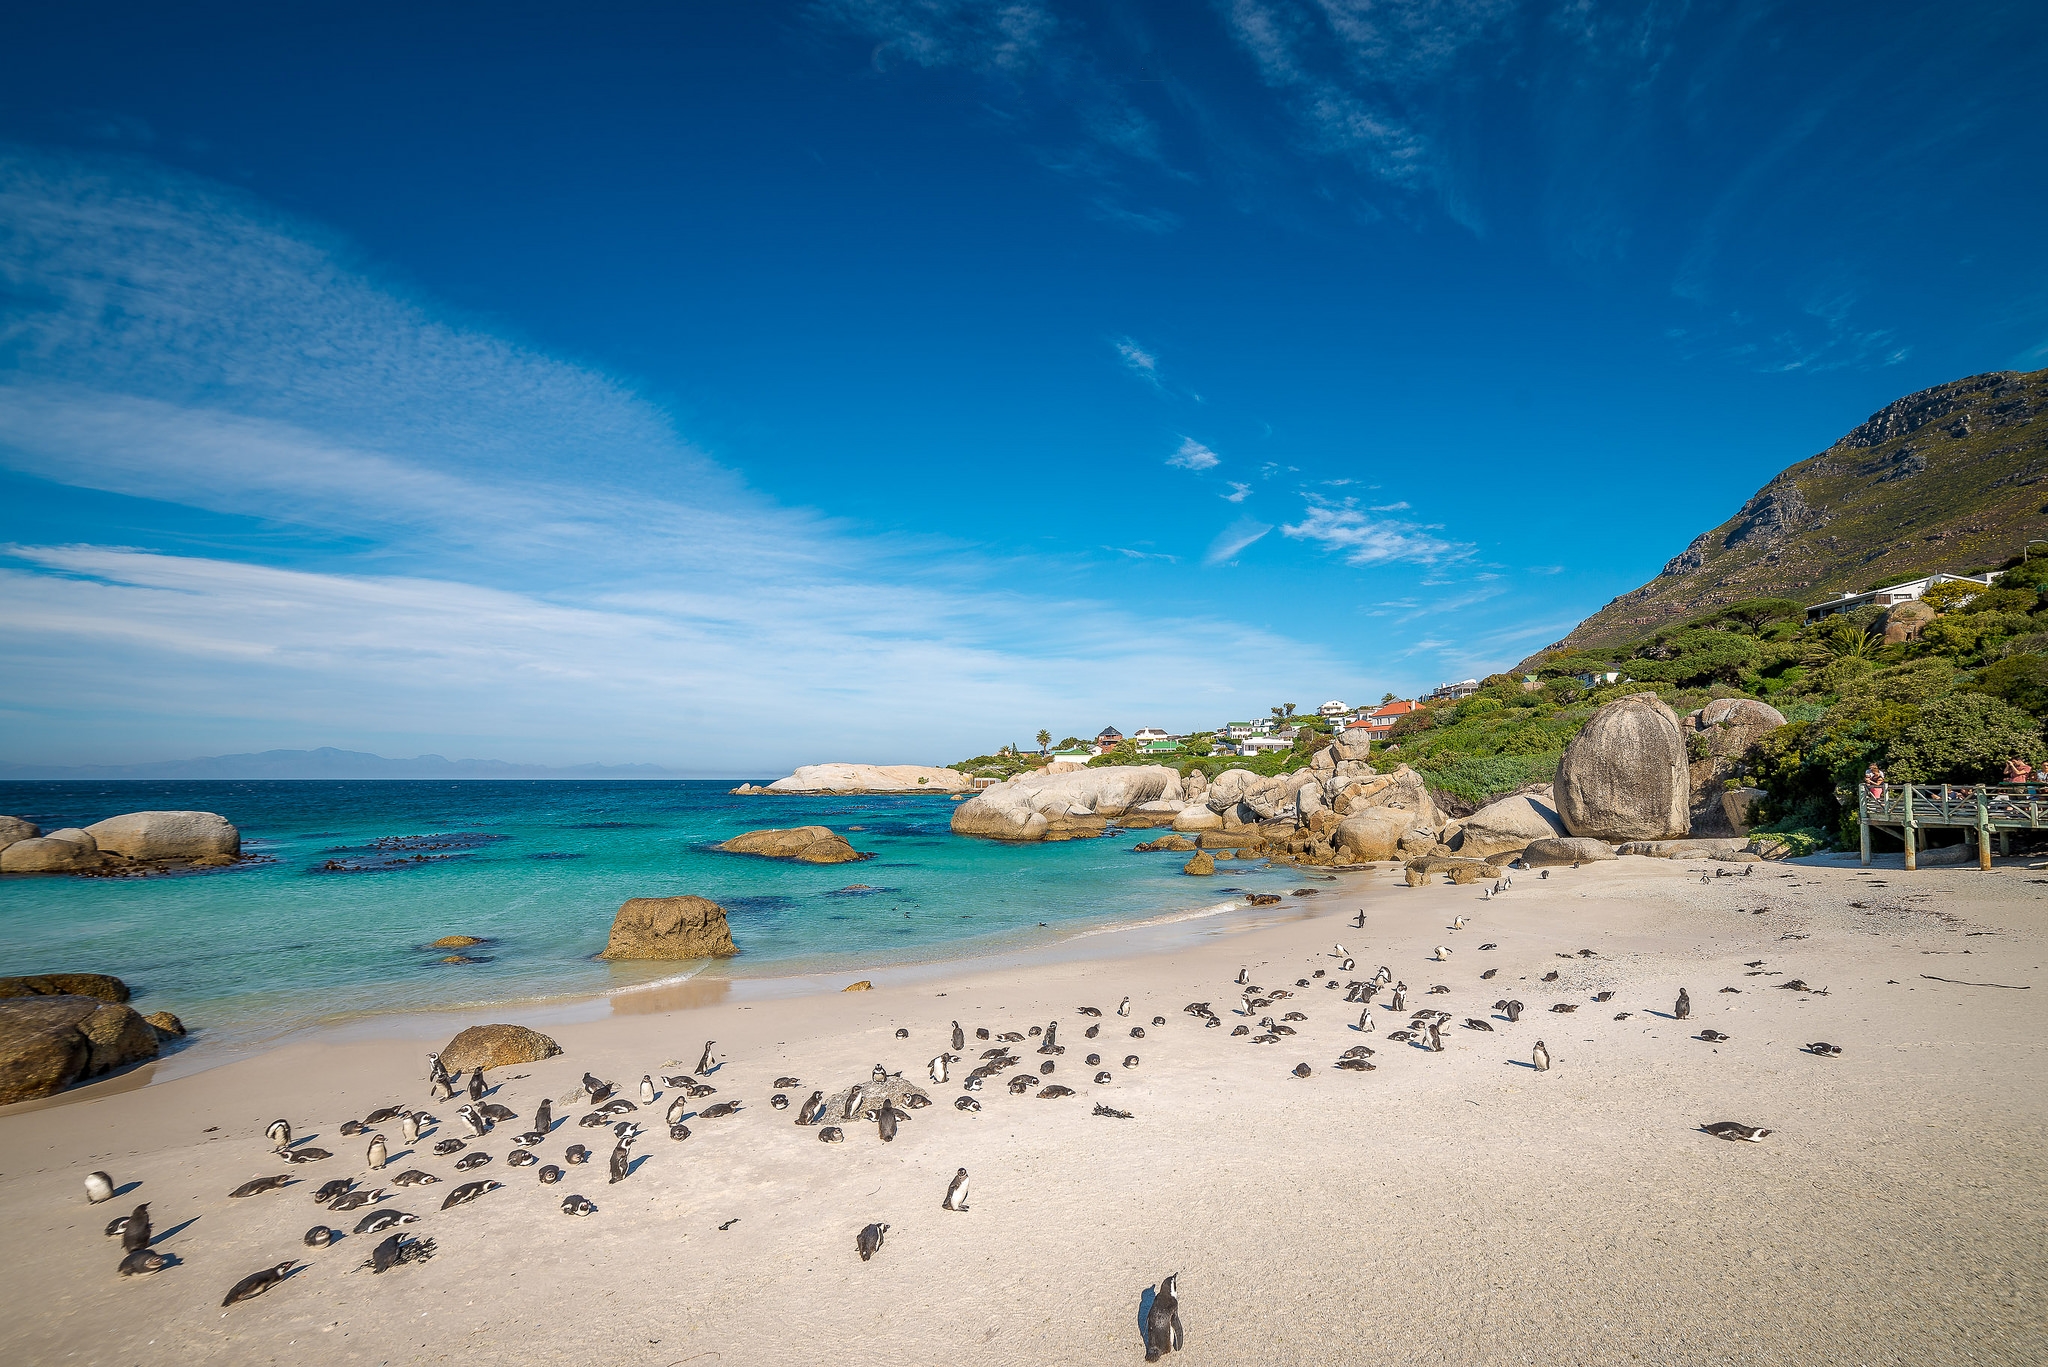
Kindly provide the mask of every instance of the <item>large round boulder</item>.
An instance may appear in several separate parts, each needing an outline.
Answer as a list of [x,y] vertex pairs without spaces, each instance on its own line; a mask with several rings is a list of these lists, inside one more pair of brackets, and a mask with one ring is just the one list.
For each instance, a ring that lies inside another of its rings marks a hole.
[[215,813],[195,811],[142,811],[115,816],[86,828],[101,850],[113,852],[132,860],[190,861],[219,856],[234,858],[240,855],[239,829]]
[[563,1053],[561,1047],[550,1037],[526,1027],[507,1024],[491,1024],[468,1028],[458,1033],[440,1052],[441,1065],[451,1072],[480,1068],[491,1069],[543,1060]]
[[1365,728],[1347,728],[1336,733],[1330,747],[1333,759],[1337,761],[1367,761],[1370,756],[1370,738]]
[[13,842],[0,851],[0,873],[62,873],[83,872],[99,868],[105,861],[100,853],[86,844],[49,837],[37,837]]
[[1377,807],[1365,809],[1342,819],[1329,840],[1338,855],[1352,862],[1365,862],[1395,859],[1402,856],[1404,841],[1411,853],[1418,848],[1425,850],[1434,845],[1434,834],[1417,829],[1412,813],[1396,808]]
[[1584,837],[1540,838],[1530,843],[1523,853],[1523,863],[1530,868],[1568,865],[1617,859],[1614,849],[1601,840]]
[[953,793],[971,791],[972,779],[957,770],[913,765],[877,765],[853,763],[827,763],[797,767],[791,776],[749,790],[756,793],[783,794]]
[[21,840],[35,838],[41,834],[39,826],[25,819],[11,816],[0,816],[0,850]]
[[156,1031],[131,1007],[84,996],[34,995],[0,1000],[0,1104],[49,1096],[80,1080],[126,1064],[156,1057],[160,1045]]
[[1609,842],[1675,838],[1688,833],[1690,789],[1686,746],[1676,714],[1653,693],[1641,693],[1619,699],[1597,710],[1564,750],[1554,786],[1555,809],[1571,835]]
[[724,908],[708,899],[692,896],[628,899],[616,914],[607,946],[598,958],[616,960],[681,960],[732,956],[738,953]]
[[1482,860],[1494,854],[1523,849],[1533,840],[1565,836],[1567,831],[1551,804],[1533,794],[1519,794],[1499,799],[1464,818],[1456,848],[1461,855]]
[[1690,830],[1694,836],[1736,836],[1748,829],[1746,800],[1730,805],[1728,783],[1742,772],[1742,759],[1765,736],[1785,724],[1783,715],[1765,703],[1745,698],[1717,699],[1687,717],[1681,726],[1692,758],[1688,771]]
[[822,826],[806,826],[796,828],[759,830],[745,833],[722,842],[717,848],[724,851],[817,864],[834,864],[869,859],[874,855],[856,851],[845,838]]
[[950,825],[953,834],[1016,841],[1048,841],[1098,836],[1111,820],[1147,804],[1182,801],[1183,793],[1179,773],[1170,767],[1154,765],[1087,768],[1061,773],[1036,772],[1022,775],[982,791],[953,810]]

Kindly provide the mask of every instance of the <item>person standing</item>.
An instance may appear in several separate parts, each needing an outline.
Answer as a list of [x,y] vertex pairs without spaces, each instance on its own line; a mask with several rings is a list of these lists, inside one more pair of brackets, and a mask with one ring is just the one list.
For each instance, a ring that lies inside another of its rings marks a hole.
[[1887,781],[1883,770],[1873,761],[1867,768],[1863,780],[1866,793],[1870,801],[1874,804],[1882,803],[1886,795]]

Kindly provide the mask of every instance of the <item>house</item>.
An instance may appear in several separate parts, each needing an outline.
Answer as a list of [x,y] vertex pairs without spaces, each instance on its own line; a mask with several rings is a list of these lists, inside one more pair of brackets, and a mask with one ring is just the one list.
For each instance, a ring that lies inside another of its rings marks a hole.
[[1170,738],[1139,741],[1136,748],[1139,757],[1172,755],[1179,753],[1182,748],[1178,739]]
[[1278,736],[1251,736],[1242,741],[1237,747],[1239,754],[1248,756],[1264,752],[1285,751],[1293,748],[1294,741],[1292,735],[1284,737]]
[[1994,571],[1980,577],[1938,573],[1921,578],[1862,593],[1841,593],[1835,599],[1806,607],[1803,618],[1808,625],[1817,622],[1828,616],[1852,611],[1865,606],[1888,608],[1898,603],[1917,600],[1935,585],[1946,582],[1960,582],[1978,589],[1991,589],[1999,573]]
[[1085,764],[1100,752],[1086,746],[1048,752],[1046,757],[1051,763],[1072,763]]
[[1138,730],[1130,737],[1131,741],[1141,749],[1153,742],[1172,741],[1177,738],[1160,728],[1145,727]]
[[1248,721],[1227,723],[1222,731],[1234,740],[1242,740],[1252,737],[1270,734],[1275,728],[1275,723],[1271,718]]
[[1441,684],[1427,696],[1432,700],[1456,700],[1471,696],[1479,691],[1479,682],[1475,679],[1468,679],[1454,683]]
[[1336,700],[1324,702],[1317,710],[1318,715],[1333,720],[1345,715],[1353,710],[1346,703]]
[[1094,744],[1098,747],[1098,751],[1106,751],[1122,744],[1125,738],[1111,725],[1103,729],[1094,740]]

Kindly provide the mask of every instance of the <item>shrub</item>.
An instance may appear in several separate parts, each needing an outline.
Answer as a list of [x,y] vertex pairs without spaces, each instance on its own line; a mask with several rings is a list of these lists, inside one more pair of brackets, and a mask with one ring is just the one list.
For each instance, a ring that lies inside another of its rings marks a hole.
[[2038,596],[2032,588],[2001,587],[1979,593],[1970,599],[1962,610],[1965,614],[1974,615],[1989,612],[2026,614],[2038,605]]
[[1555,777],[1559,756],[1556,752],[1538,755],[1430,756],[1412,761],[1412,766],[1429,787],[1453,794],[1477,806],[1529,784],[1549,781]]
[[1995,697],[2040,717],[2048,714],[2048,659],[2040,654],[2013,654],[1983,670],[1965,688]]
[[2015,756],[2037,762],[2044,755],[2039,724],[2032,715],[2010,703],[1984,693],[1966,692],[1930,701],[1887,745],[1888,770],[1896,780],[1915,782],[1996,782],[2002,777],[2002,762]]

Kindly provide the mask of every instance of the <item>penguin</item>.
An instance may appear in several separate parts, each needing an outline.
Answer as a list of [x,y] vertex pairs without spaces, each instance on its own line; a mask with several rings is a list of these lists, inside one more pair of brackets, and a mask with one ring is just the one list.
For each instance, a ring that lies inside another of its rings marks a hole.
[[858,1233],[856,1241],[857,1252],[863,1262],[869,1261],[874,1254],[882,1247],[884,1237],[890,1226],[882,1223],[869,1223]]
[[687,1140],[691,1134],[689,1127],[680,1121],[669,1126],[669,1136],[673,1141],[680,1142]]
[[282,1153],[290,1147],[292,1135],[291,1128],[287,1120],[279,1119],[272,1122],[265,1131],[266,1137],[271,1141],[274,1152]]
[[842,1119],[852,1119],[860,1110],[860,1105],[865,1095],[865,1090],[862,1084],[857,1084],[849,1091],[842,1115]]
[[1532,1061],[1536,1070],[1541,1072],[1550,1070],[1552,1063],[1551,1057],[1543,1040],[1538,1040],[1535,1044],[1532,1051]]
[[700,1076],[708,1074],[714,1066],[712,1050],[715,1041],[706,1040],[705,1044],[697,1066],[694,1071]]
[[590,1156],[590,1152],[584,1145],[578,1144],[570,1147],[564,1154],[564,1161],[570,1165],[577,1165],[587,1162]]
[[430,1083],[430,1098],[437,1101],[447,1101],[452,1099],[454,1095],[452,1083],[448,1076],[444,1073],[435,1077]]
[[[873,1066],[870,1081],[875,1082],[881,1082],[886,1080],[888,1073],[882,1064],[877,1063]],[[1035,1026],[1032,1033],[1037,1033]]]
[[507,1157],[508,1166],[515,1167],[531,1166],[539,1162],[536,1155],[525,1149],[515,1149]]
[[[964,1051],[965,1045],[965,1037],[964,1032],[959,1022],[956,1020],[952,1022],[951,1047],[954,1051]],[[794,1086],[798,1084],[792,1082],[788,1085]]]
[[821,1142],[836,1144],[842,1142],[844,1137],[843,1132],[838,1126],[827,1126],[821,1129],[818,1137]]
[[564,1174],[562,1168],[551,1164],[542,1167],[537,1174],[539,1182],[544,1185],[552,1185],[560,1182]]
[[413,1112],[407,1112],[400,1117],[401,1140],[408,1145],[417,1143],[419,1136],[421,1123],[419,1115]]
[[380,1232],[407,1223],[417,1222],[420,1217],[405,1212],[393,1210],[384,1210],[371,1213],[358,1222],[352,1232],[358,1235]]
[[1427,1028],[1429,1047],[1434,1052],[1443,1052],[1445,1047],[1441,1039],[1439,1023],[1432,1019]]
[[121,1222],[120,1234],[123,1250],[130,1253],[147,1247],[151,1240],[152,1234],[151,1220],[148,1211],[148,1202],[137,1206],[132,1213]]
[[1702,1124],[1699,1128],[1704,1132],[1724,1140],[1758,1142],[1773,1132],[1771,1129],[1754,1127],[1733,1121],[1720,1121]]
[[1305,1079],[1311,1076],[1312,1071],[1309,1065],[1304,1062],[1296,1065],[1291,1071],[1292,1075],[1296,1077]]
[[114,1184],[110,1176],[102,1171],[94,1171],[85,1177],[84,1182],[89,1204],[97,1204],[111,1199],[114,1195]]
[[1248,983],[1248,969],[1241,966],[1238,974],[1235,979],[1236,983],[1242,985]]
[[335,1231],[323,1225],[310,1228],[303,1237],[303,1242],[306,1246],[320,1248],[329,1246],[335,1236]]
[[1815,1042],[1804,1046],[1805,1051],[1817,1056],[1828,1057],[1839,1057],[1842,1052],[1841,1046],[1823,1042]]
[[374,1134],[366,1150],[366,1166],[371,1170],[380,1170],[385,1167],[388,1157],[388,1150],[383,1134]]
[[466,1183],[453,1189],[444,1200],[442,1208],[445,1211],[457,1205],[470,1202],[489,1192],[502,1189],[503,1183],[488,1181]]
[[1680,1020],[1688,1019],[1691,1011],[1691,1005],[1689,994],[1686,989],[1682,987],[1679,992],[1674,1008],[1674,1018]]
[[1365,1033],[1372,1033],[1376,1027],[1375,1021],[1371,1013],[1369,1004],[1362,1010],[1357,1029]]
[[1512,1000],[1505,1003],[1503,1010],[1506,1017],[1510,1023],[1518,1022],[1525,1008],[1521,1002]]
[[230,1193],[231,1197],[239,1198],[251,1196],[278,1189],[293,1180],[287,1175],[279,1175],[271,1177],[256,1179],[242,1185]]
[[453,1165],[457,1171],[469,1171],[488,1164],[492,1159],[491,1154],[480,1152],[467,1154]]
[[433,1152],[438,1155],[443,1156],[460,1151],[467,1146],[463,1139],[450,1137],[436,1142],[433,1146]]
[[544,1135],[552,1129],[553,1121],[550,1099],[543,1098],[536,1109],[532,1123],[533,1130]]
[[587,1071],[581,1079],[583,1090],[594,1099],[598,1092],[608,1090],[608,1084],[599,1079],[593,1074]]
[[1355,970],[1355,959],[1347,958],[1340,964],[1339,971],[1349,972]]
[[1728,1041],[1731,1037],[1719,1031],[1709,1028],[1701,1031],[1696,1038],[1704,1042],[1715,1043]]
[[439,1054],[431,1053],[427,1056],[429,1060],[429,1080],[446,1079],[448,1075]]
[[[1057,1020],[1048,1025],[1044,1033],[1042,1044],[1038,1052],[1045,1054],[1052,1054],[1064,1052],[1063,1047],[1056,1045]],[[1128,998],[1125,998],[1125,1007],[1128,1007]]]
[[609,1162],[609,1183],[615,1184],[625,1179],[630,1173],[631,1158],[629,1141],[621,1139],[612,1152]]
[[1539,880],[1547,880],[1549,876],[1549,868],[1544,868],[1539,874]]
[[384,1195],[384,1188],[348,1192],[336,1197],[327,1208],[334,1213],[342,1213],[377,1201]]
[[948,1080],[948,1065],[949,1054],[941,1053],[933,1058],[929,1064],[929,1072],[930,1080],[935,1084],[945,1084]]
[[876,1115],[879,1139],[885,1143],[892,1143],[897,1134],[899,1114],[891,1102],[885,1100]]
[[417,1169],[409,1169],[392,1179],[393,1185],[403,1187],[431,1185],[441,1181],[437,1176]]
[[1127,1069],[1137,1067],[1140,1062],[1140,1056],[1133,1054],[1125,1057],[1123,1061],[1122,1066]]
[[586,1217],[594,1212],[597,1208],[594,1203],[580,1195],[570,1195],[562,1200],[561,1207],[563,1214],[580,1217]]
[[1333,956],[1341,959],[1348,956],[1348,951],[1340,944],[1333,944]]
[[470,1131],[472,1137],[483,1137],[490,1128],[490,1122],[472,1105],[465,1105],[458,1108],[458,1114]]
[[902,1039],[909,1039],[909,1032],[907,1028],[898,1028],[895,1033],[895,1038]]
[[815,1090],[800,1108],[796,1123],[804,1126],[813,1125],[823,1118],[826,1107],[822,1090]]
[[1405,988],[1397,987],[1392,994],[1389,1005],[1393,1011],[1399,1012],[1405,1009]]
[[1447,946],[1440,946],[1435,947],[1432,957],[1437,961],[1442,962],[1447,962],[1452,952]]
[[1383,987],[1393,982],[1393,976],[1389,967],[1383,964],[1379,968],[1374,976],[1375,980]]
[[1127,1017],[1129,1013],[1131,999],[1127,995],[1123,997],[1117,1010],[1117,1014],[1121,1017]]
[[1366,916],[1362,909],[1357,912],[1351,924],[1353,928],[1363,928],[1365,924]]
[[643,1076],[640,1087],[640,1097],[642,1105],[651,1105],[655,1099],[655,1091],[651,1074]]
[[785,1093],[777,1092],[771,1095],[769,1103],[774,1110],[786,1110],[789,1105],[789,1098]]
[[688,1110],[689,1098],[682,1096],[677,1096],[671,1103],[664,1116],[664,1123],[672,1126],[680,1123]]
[[1145,1342],[1145,1361],[1154,1362],[1170,1351],[1181,1350],[1183,1343],[1182,1323],[1178,1312],[1177,1277],[1177,1273],[1162,1278],[1156,1289],[1152,1303],[1147,1309],[1144,1326]]
[[963,1167],[958,1169],[950,1183],[942,1202],[942,1209],[959,1212],[968,1211],[969,1179],[968,1170]]
[[[1468,923],[1467,918],[1460,916],[1456,916],[1450,928],[1454,930],[1460,930],[1466,928]],[[1496,883],[1496,891],[1499,887]]]
[[434,1251],[434,1240],[407,1240],[401,1235],[395,1233],[389,1236],[374,1249],[370,1258],[360,1267],[371,1270],[374,1276],[404,1263],[424,1260],[431,1257]]
[[397,1107],[384,1107],[376,1110],[364,1117],[365,1124],[372,1127],[384,1124],[398,1117],[402,1110]]
[[262,1295],[285,1278],[297,1265],[296,1260],[289,1260],[271,1267],[265,1268],[237,1282],[229,1291],[221,1304],[225,1307]]
[[471,1070],[468,1082],[467,1093],[472,1102],[481,1101],[486,1091],[482,1067],[476,1067]]

